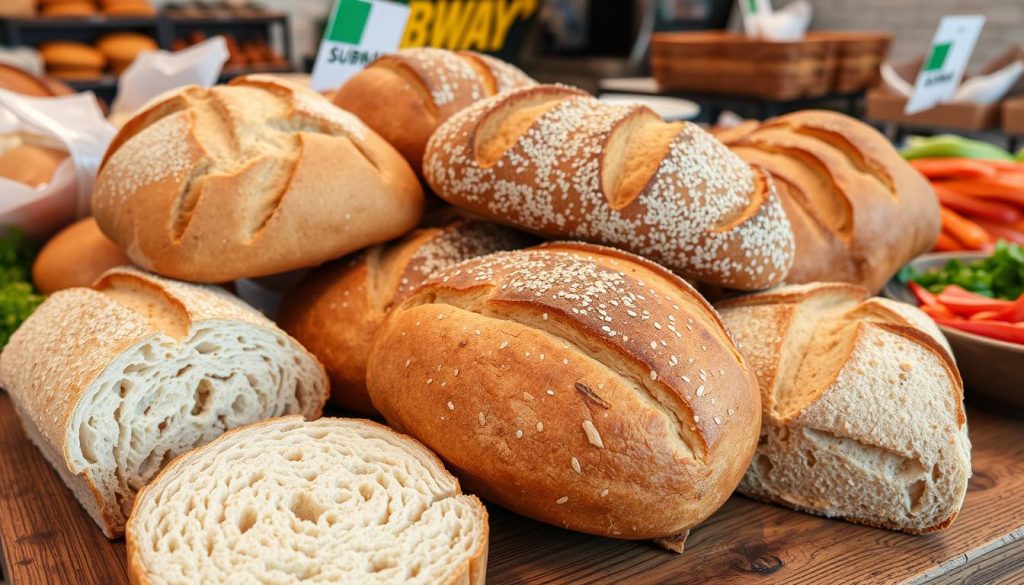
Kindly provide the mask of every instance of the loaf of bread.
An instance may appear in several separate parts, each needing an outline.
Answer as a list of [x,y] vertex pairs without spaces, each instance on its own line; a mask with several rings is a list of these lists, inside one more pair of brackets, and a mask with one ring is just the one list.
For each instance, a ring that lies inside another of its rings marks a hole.
[[40,45],[39,50],[48,72],[57,76],[72,77],[82,77],[97,76],[101,74],[107,63],[105,55],[97,49],[89,45],[72,41],[50,41]]
[[488,553],[487,511],[477,498],[462,494],[458,483],[431,452],[415,441],[370,421],[333,419],[304,422],[298,417],[284,417],[243,427],[175,460],[139,494],[127,528],[128,570],[132,584],[257,583],[448,584],[483,585]]
[[108,537],[120,536],[137,490],[154,477],[167,462],[237,426],[289,413],[318,417],[326,396],[327,380],[322,368],[313,356],[256,311],[221,290],[166,280],[122,267],[108,272],[91,288],[70,289],[53,294],[16,331],[0,356],[0,384],[12,398],[27,433]]
[[131,32],[118,32],[104,35],[97,41],[96,46],[108,59],[112,70],[119,74],[131,64],[139,54],[148,51],[154,51],[159,48],[154,39],[147,35]]
[[373,404],[395,428],[419,439],[442,457],[470,491],[523,515],[569,529],[629,540],[681,536],[723,504],[738,484],[756,447],[760,416],[756,381],[714,310],[689,285],[660,266],[618,250],[585,244],[557,243],[521,251],[503,252],[467,261],[434,275],[392,311],[379,331],[369,360],[368,387]]
[[869,125],[840,113],[821,111],[802,111],[766,121],[762,124],[749,124],[722,134],[721,139],[746,161],[763,167],[775,178],[780,198],[792,225],[796,241],[795,261],[785,282],[841,281],[862,285],[875,294],[909,260],[931,249],[940,230],[939,206],[928,182],[899,155],[888,140]]
[[535,85],[534,81],[514,66],[489,56],[469,51],[451,51],[434,48],[411,48],[379,58],[344,84],[334,95],[334,103],[356,115],[398,149],[416,171],[420,174],[427,141],[439,125],[454,114],[479,100],[508,90]]
[[880,298],[869,298],[866,290],[855,285],[817,283],[782,288],[721,303],[718,308],[758,378],[762,394],[763,424],[757,453],[739,488],[743,494],[803,511],[911,533],[924,533],[949,527],[961,508],[971,473],[970,446],[962,401],[962,382],[945,340],[933,322],[915,307]]
[[108,149],[95,185],[92,209],[101,228],[137,265],[165,276],[196,282],[217,282],[268,275],[311,266],[402,235],[414,228],[422,213],[423,193],[417,178],[399,153],[352,115],[336,107],[314,91],[277,79],[257,75],[235,78],[230,84],[204,89],[192,85],[158,99],[122,127]]
[[578,90],[557,86],[537,86],[483,100],[455,115],[440,127],[429,141],[423,171],[433,190],[450,203],[487,218],[547,236],[573,238],[614,246],[649,258],[690,279],[741,290],[767,288],[785,279],[793,257],[793,234],[769,176],[754,169],[697,126],[686,122],[667,123],[643,105],[620,106],[603,103]]
[[50,183],[57,170],[67,157],[67,152],[43,146],[31,144],[23,144],[5,151],[0,156],[0,177],[15,181],[34,188],[42,187]]
[[32,282],[40,293],[48,295],[63,289],[89,286],[110,269],[131,264],[131,262],[115,244],[101,232],[94,219],[90,217],[74,223],[59,232],[45,244],[34,261],[32,269]]
[[86,17],[91,16],[97,13],[97,9],[94,3],[86,0],[81,1],[53,3],[48,3],[42,6],[41,13],[43,17]]
[[331,384],[331,401],[344,408],[364,414],[375,414],[366,389],[367,360],[375,333],[388,312],[431,275],[464,260],[503,250],[522,248],[533,243],[529,237],[504,227],[477,221],[456,220],[442,227],[418,229],[399,241],[371,248],[352,258],[340,260],[317,269],[283,299],[278,321],[282,328],[295,338],[325,365]]
[[51,78],[39,77],[19,68],[0,63],[0,89],[4,89],[30,96],[47,97],[72,93],[71,89],[57,80]]

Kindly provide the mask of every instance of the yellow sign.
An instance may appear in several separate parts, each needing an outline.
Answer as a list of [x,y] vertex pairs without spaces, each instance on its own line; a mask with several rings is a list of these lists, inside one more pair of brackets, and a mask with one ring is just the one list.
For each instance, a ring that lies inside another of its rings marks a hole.
[[474,50],[486,52],[494,52],[503,49],[509,31],[517,21],[527,19],[538,10],[539,0],[409,0],[410,14],[401,43],[402,48],[428,46],[456,50]]

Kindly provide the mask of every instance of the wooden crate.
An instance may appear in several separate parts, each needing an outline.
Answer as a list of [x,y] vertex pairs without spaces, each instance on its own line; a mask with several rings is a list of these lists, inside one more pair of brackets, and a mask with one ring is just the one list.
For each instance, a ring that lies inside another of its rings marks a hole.
[[1009,134],[1013,134],[1024,135],[1024,96],[1019,96],[1006,99],[1002,104],[1002,126],[1004,131]]
[[853,93],[876,85],[880,77],[879,71],[881,65],[887,58],[893,35],[886,33],[847,31],[815,31],[808,33],[807,38],[823,40],[834,43],[834,50],[836,62],[831,88],[832,92],[842,94]]
[[1000,104],[984,105],[965,103],[950,103],[940,105],[928,110],[911,115],[903,114],[907,99],[884,88],[876,88],[867,93],[867,118],[877,121],[913,126],[923,126],[975,131],[998,127],[1000,116]]

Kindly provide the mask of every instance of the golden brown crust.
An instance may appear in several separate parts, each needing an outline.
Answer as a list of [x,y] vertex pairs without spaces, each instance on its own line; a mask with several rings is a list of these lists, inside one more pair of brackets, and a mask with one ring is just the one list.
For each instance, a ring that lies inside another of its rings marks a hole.
[[90,217],[79,221],[66,228],[53,237],[41,250],[33,265],[32,272],[33,283],[40,292],[47,295],[57,291],[69,288],[90,286],[96,279],[109,269],[120,266],[130,265],[131,262],[115,244],[101,232],[94,219]]
[[129,121],[112,141],[98,175],[92,206],[100,227],[140,266],[169,277],[199,282],[216,282],[266,275],[311,266],[401,235],[413,228],[423,212],[423,190],[401,155],[353,116],[339,110],[311,90],[265,76],[252,75],[206,90],[190,86],[162,98]]
[[779,196],[792,223],[796,241],[796,258],[786,282],[844,281],[859,284],[875,294],[904,263],[931,248],[939,230],[938,205],[927,181],[899,156],[888,140],[868,125],[838,113],[809,110],[770,119],[754,129],[747,125],[739,129],[720,133],[719,138],[750,163],[760,165],[774,175],[779,185]]
[[516,512],[574,530],[622,538],[654,538],[678,535],[701,521],[725,501],[740,478],[755,447],[760,410],[755,381],[715,313],[693,289],[663,269],[623,252],[592,245],[559,243],[467,261],[431,278],[388,316],[372,349],[368,377],[371,400],[393,426],[408,432],[439,453],[470,489]]
[[25,144],[8,150],[0,154],[0,177],[8,179],[36,188],[50,183],[56,171],[68,156],[66,152],[41,146],[29,144]]
[[[467,51],[457,52],[433,48],[414,48],[383,56],[351,79],[337,91],[333,98],[335,104],[355,114],[394,146],[406,159],[417,173],[421,176],[423,155],[430,136],[438,125],[455,113],[478,100],[503,91],[536,83],[512,65],[493,58]],[[389,107],[380,107],[385,101]]]

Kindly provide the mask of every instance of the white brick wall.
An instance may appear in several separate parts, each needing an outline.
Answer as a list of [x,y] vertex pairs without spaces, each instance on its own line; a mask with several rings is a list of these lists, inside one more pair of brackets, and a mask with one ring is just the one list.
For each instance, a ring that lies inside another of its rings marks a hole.
[[[1024,0],[811,0],[814,6],[813,29],[884,30],[894,33],[894,42],[891,53],[892,59],[899,60],[914,58],[925,52],[940,19],[943,15],[960,14],[982,14],[988,17],[971,62],[971,70],[980,68],[1013,44],[1024,44]],[[785,0],[774,0],[777,7],[786,4]]]

